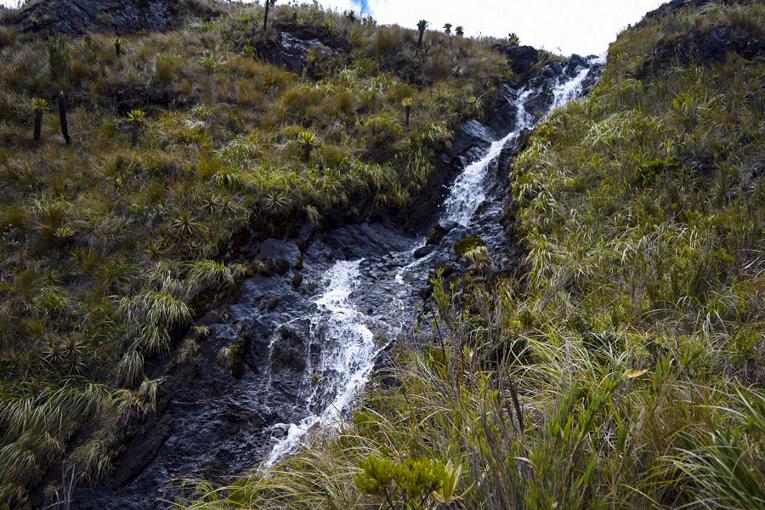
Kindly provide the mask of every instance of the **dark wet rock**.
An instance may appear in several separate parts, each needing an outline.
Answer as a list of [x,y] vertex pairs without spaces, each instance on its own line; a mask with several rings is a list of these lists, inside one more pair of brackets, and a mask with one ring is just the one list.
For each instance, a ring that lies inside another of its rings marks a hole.
[[299,287],[302,283],[303,281],[303,277],[300,273],[295,273],[291,281],[293,287],[295,288]]
[[514,72],[519,75],[528,72],[539,60],[539,54],[538,50],[530,46],[519,46],[504,44],[496,44],[491,48],[501,53],[511,62],[511,67]]
[[493,105],[486,121],[486,125],[493,135],[494,139],[502,138],[505,134],[515,129],[515,125],[517,114],[517,108],[514,103],[518,95],[518,91],[507,84],[503,84],[499,92],[495,98]]
[[424,257],[434,252],[438,247],[434,245],[426,245],[421,247],[414,251],[414,258],[419,259]]
[[643,78],[649,77],[658,71],[665,69],[671,65],[686,65],[692,63],[707,65],[724,62],[730,52],[740,55],[743,59],[750,60],[754,59],[765,54],[765,32],[762,27],[748,26],[714,26],[712,27],[699,27],[687,30],[664,34],[650,53],[644,63],[639,75]]
[[382,224],[365,223],[360,225],[347,225],[333,230],[332,238],[327,240],[333,251],[334,259],[360,259],[370,252],[386,253],[404,250],[410,240],[394,234]]
[[246,46],[252,47],[260,56],[277,67],[284,67],[287,71],[298,74],[304,73],[315,78],[322,78],[327,68],[347,64],[350,60],[349,54],[350,44],[347,38],[337,34],[329,28],[308,23],[299,23],[293,20],[277,20],[271,27],[271,36],[267,41],[263,41],[260,27],[255,28],[248,34],[233,43],[242,49]]
[[572,54],[569,59],[566,65],[565,72],[567,76],[573,78],[580,69],[587,67],[589,67],[587,59],[581,56],[576,54]]
[[461,131],[452,143],[452,153],[457,156],[462,155],[472,149],[478,148],[484,150],[490,146],[494,139],[491,133],[487,130],[485,126],[476,120],[470,120],[463,125]]
[[436,225],[426,241],[426,245],[439,245],[446,234],[450,232],[459,225],[455,222],[444,222]]
[[288,264],[295,264],[300,256],[300,250],[296,242],[288,240],[281,240],[270,238],[264,241],[260,244],[259,251],[256,260],[266,261],[264,260],[277,261],[284,259]]
[[220,323],[222,321],[222,317],[220,315],[213,312],[208,312],[199,319],[197,320],[196,324],[200,326],[209,326]]
[[170,29],[186,14],[196,15],[206,18],[210,18],[221,13],[210,4],[193,0],[145,0],[141,1],[123,0],[46,0],[32,3],[22,8],[20,15],[20,29],[24,32],[44,33],[50,35],[60,35],[79,36],[87,33],[100,32],[113,32],[119,34],[131,34],[141,31],[162,31]]
[[277,337],[274,341],[271,359],[271,366],[274,371],[288,370],[302,372],[306,367],[306,346],[304,341],[298,333],[292,329],[286,326],[281,326],[277,332]]

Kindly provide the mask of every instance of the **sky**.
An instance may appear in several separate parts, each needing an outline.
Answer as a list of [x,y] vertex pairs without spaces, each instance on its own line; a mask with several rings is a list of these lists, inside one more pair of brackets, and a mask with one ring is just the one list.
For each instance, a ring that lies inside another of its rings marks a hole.
[[319,0],[320,5],[346,10],[353,10],[371,15],[381,24],[395,24],[414,29],[418,20],[424,19],[429,22],[429,29],[442,30],[445,23],[451,23],[454,27],[461,25],[469,36],[485,35],[506,38],[509,32],[517,33],[521,43],[565,54],[577,53],[583,55],[600,54],[606,51],[609,43],[614,41],[617,34],[629,25],[638,22],[646,13],[662,4],[662,0],[420,0]]
[[[509,32],[517,33],[521,43],[568,55],[574,53],[585,55],[603,53],[621,30],[641,19],[644,14],[662,4],[662,0],[424,0],[318,0],[321,5],[342,11],[349,10],[373,16],[379,24],[397,24],[409,28],[415,28],[419,19],[426,19],[429,23],[429,29],[442,30],[445,23],[451,23],[454,27],[462,25],[467,36],[483,35],[506,38]],[[15,6],[19,0],[0,0],[0,4]],[[278,0],[281,5],[289,0]]]

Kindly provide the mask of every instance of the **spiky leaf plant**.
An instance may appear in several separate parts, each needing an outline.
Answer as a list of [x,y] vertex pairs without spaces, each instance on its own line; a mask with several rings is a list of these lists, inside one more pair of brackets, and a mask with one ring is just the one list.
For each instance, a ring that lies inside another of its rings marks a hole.
[[422,19],[417,22],[418,35],[417,48],[421,48],[423,40],[425,30],[428,25],[428,21]]
[[317,136],[312,131],[308,130],[303,130],[298,136],[298,142],[302,145],[303,151],[303,161],[307,163],[310,159],[310,155],[313,148],[319,145],[319,140]]
[[127,121],[131,123],[131,147],[135,148],[138,143],[138,139],[139,131],[141,127],[144,122],[145,114],[142,110],[138,109],[133,109],[128,113]]
[[404,107],[405,113],[405,125],[408,129],[409,126],[411,109],[412,107],[413,101],[411,97],[407,97],[402,100],[402,106]]
[[32,102],[33,107],[34,111],[34,130],[33,139],[37,144],[40,140],[41,135],[42,121],[44,112],[48,107],[48,103],[45,99],[39,98],[34,98]]

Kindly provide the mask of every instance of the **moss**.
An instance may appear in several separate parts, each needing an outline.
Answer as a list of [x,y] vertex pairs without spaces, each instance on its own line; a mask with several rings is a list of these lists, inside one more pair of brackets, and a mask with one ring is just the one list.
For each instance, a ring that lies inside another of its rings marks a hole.
[[246,336],[239,336],[233,343],[229,349],[223,351],[223,355],[221,360],[226,368],[233,377],[241,377],[244,371],[245,360],[251,344],[250,338]]
[[267,310],[271,311],[275,309],[278,305],[280,301],[278,298],[273,298],[268,302],[267,306]]
[[274,272],[271,266],[261,261],[256,261],[256,268],[258,273],[263,276],[270,277],[274,276]]
[[303,281],[303,277],[300,273],[296,273],[293,277],[291,281],[293,287],[295,288],[299,287],[302,283]]
[[274,273],[278,274],[279,276],[283,276],[289,271],[290,267],[289,262],[285,259],[278,259],[271,264],[271,267]]
[[475,235],[470,235],[455,243],[454,247],[455,253],[455,261],[460,262],[465,255],[465,254],[474,250],[480,247],[485,247],[486,243],[479,237]]

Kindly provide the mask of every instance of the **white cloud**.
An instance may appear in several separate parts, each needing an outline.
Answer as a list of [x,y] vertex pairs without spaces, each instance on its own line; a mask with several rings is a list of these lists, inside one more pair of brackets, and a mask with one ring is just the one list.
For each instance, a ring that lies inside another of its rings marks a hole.
[[[598,54],[603,52],[621,30],[629,24],[639,21],[644,14],[664,2],[660,0],[487,0],[458,1],[434,0],[368,0],[369,11],[381,25],[395,23],[414,29],[419,18],[430,21],[429,28],[440,30],[446,22],[463,26],[467,35],[487,35],[505,38],[509,32],[515,32],[520,38],[522,44],[528,44],[553,51],[560,49],[563,53]],[[321,5],[348,9],[349,0],[318,0]],[[360,2],[356,0],[356,12]]]

